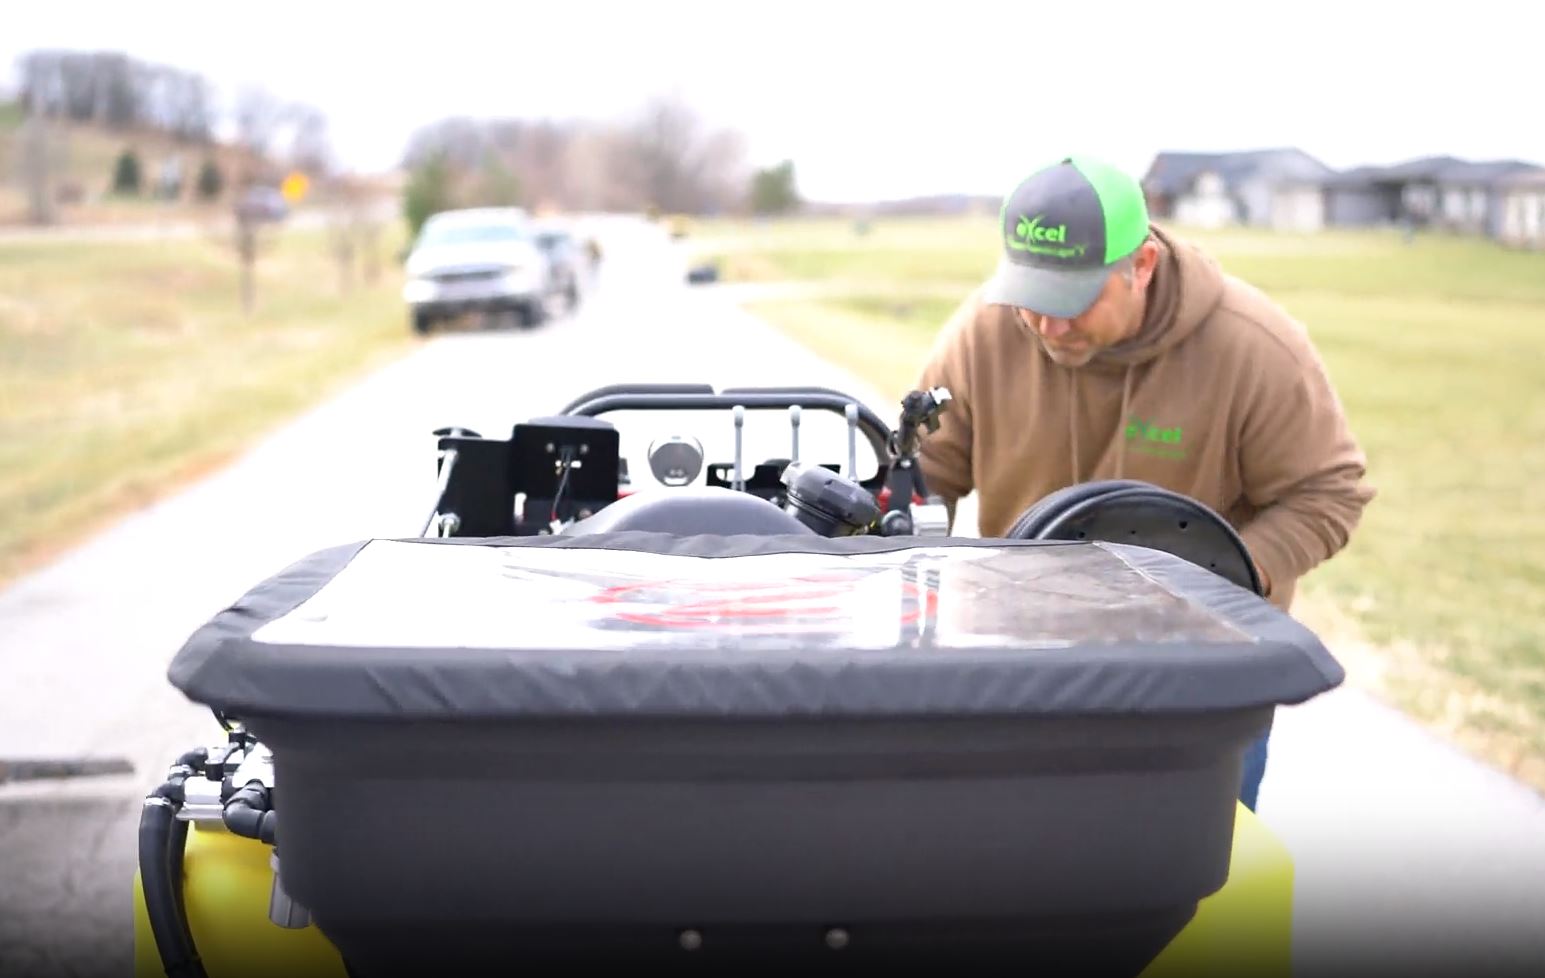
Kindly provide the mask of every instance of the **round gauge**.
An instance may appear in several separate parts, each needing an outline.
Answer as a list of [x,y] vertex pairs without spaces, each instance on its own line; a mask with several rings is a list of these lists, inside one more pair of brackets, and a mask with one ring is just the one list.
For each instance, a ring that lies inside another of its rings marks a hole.
[[648,449],[648,458],[653,474],[658,481],[667,486],[684,486],[694,481],[702,470],[704,453],[700,442],[689,436],[672,436],[653,442]]

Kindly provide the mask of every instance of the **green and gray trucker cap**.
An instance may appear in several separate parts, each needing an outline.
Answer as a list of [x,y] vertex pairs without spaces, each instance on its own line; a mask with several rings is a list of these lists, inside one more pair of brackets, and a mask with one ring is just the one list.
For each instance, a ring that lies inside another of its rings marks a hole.
[[1075,318],[1091,306],[1103,289],[1114,264],[1134,252],[1148,235],[1149,219],[1143,191],[1136,180],[1109,164],[1083,157],[1070,157],[1036,171],[1021,182],[1005,200],[1000,216],[1003,252],[996,272],[985,288],[985,302],[1019,307],[1057,318]]

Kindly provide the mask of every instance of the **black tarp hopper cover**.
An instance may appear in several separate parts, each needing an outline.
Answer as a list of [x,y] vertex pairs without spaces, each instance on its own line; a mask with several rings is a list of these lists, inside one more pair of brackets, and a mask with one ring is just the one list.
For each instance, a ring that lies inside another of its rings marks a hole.
[[541,537],[363,542],[317,553],[264,582],[197,632],[172,663],[170,678],[189,697],[235,714],[395,718],[625,714],[881,714],[948,711],[1148,713],[1297,703],[1338,685],[1343,671],[1310,631],[1253,595],[1166,553],[1112,544],[957,540],[946,546],[883,538],[676,537],[632,532],[585,538]]
[[1299,703],[1341,683],[1343,671],[1311,632],[1255,595],[1168,553],[1104,543],[860,537],[684,537],[630,532],[589,536],[367,541],[316,553],[264,581],[194,634],[171,665],[170,680],[191,698],[241,720],[274,751],[285,884],[361,974],[505,953],[518,936],[531,949],[565,935],[587,946],[680,954],[674,935],[690,926],[720,941],[807,941],[837,923],[854,935],[851,951],[901,941],[914,954],[919,935],[971,932],[1135,974],[1226,879],[1242,754],[1279,704]]

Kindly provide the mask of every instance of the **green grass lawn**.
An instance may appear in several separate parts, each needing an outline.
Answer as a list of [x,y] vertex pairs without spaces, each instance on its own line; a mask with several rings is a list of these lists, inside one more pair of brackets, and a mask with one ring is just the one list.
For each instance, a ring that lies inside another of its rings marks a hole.
[[186,240],[139,244],[0,243],[0,579],[7,578],[78,541],[111,519],[228,458],[269,427],[319,399],[342,381],[412,342],[398,291],[401,271],[389,261],[395,239],[380,245],[381,273],[376,282],[344,292],[324,234],[280,231],[270,237],[258,265],[255,312],[249,319],[240,311],[237,261],[224,240]]
[[[1545,254],[1514,252],[1480,241],[1443,236],[1419,237],[1409,246],[1392,233],[1302,235],[1230,231],[1192,233],[1231,271],[1262,287],[1309,325],[1370,459],[1370,479],[1380,491],[1349,548],[1306,578],[1296,614],[1328,637],[1357,680],[1509,771],[1545,790]],[[841,298],[758,303],[754,311],[891,396],[910,390],[926,348],[963,293],[989,273],[995,261],[995,229],[991,215],[977,220],[912,219],[878,222],[862,237],[847,222],[811,219],[766,225],[706,224],[694,230],[701,252],[717,258],[730,280],[836,279],[851,290]]]

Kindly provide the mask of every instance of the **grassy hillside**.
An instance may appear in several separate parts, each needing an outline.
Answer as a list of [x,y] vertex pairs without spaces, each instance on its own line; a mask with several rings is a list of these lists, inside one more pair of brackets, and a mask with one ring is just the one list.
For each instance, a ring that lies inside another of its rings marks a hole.
[[[240,155],[230,147],[219,145],[207,147],[179,143],[165,134],[152,131],[114,131],[86,125],[58,121],[52,128],[53,183],[57,196],[62,190],[69,198],[58,203],[58,220],[70,223],[98,223],[193,218],[218,211],[218,205],[205,205],[193,199],[192,184],[205,157],[212,154],[227,175],[227,187]],[[22,166],[22,109],[16,102],[0,103],[0,226],[26,222],[27,204]],[[133,148],[140,157],[143,189],[140,198],[115,197],[110,194],[115,163],[125,148]],[[182,200],[174,202],[155,200],[149,192],[162,160],[174,155],[182,157],[185,193]]]

